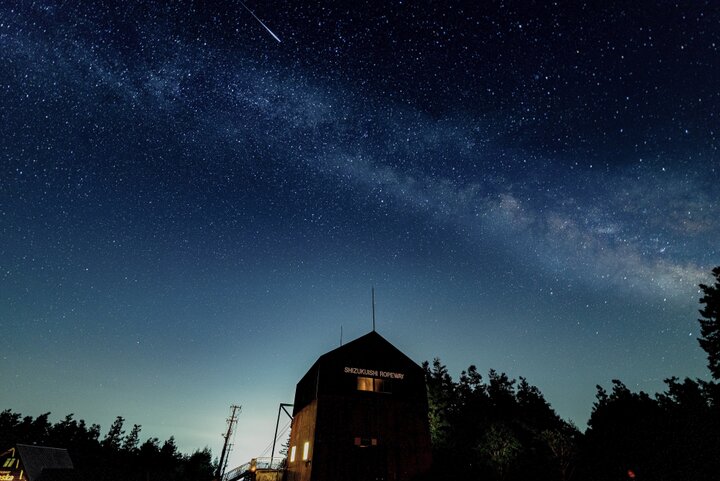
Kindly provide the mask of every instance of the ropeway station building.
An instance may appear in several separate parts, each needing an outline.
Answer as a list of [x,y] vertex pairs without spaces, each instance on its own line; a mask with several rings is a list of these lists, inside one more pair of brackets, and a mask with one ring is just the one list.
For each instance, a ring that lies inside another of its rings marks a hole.
[[422,368],[376,332],[374,331],[321,356],[297,384],[293,410],[293,418],[285,479],[289,481],[411,481],[422,479],[430,471],[431,453],[426,386]]

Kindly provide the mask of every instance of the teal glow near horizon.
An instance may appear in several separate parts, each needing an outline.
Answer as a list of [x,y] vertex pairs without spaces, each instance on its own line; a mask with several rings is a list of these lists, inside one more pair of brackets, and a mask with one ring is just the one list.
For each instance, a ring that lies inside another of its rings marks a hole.
[[439,357],[455,378],[472,363],[484,374],[492,368],[535,384],[562,417],[585,426],[598,385],[618,377],[633,389],[658,392],[668,376],[708,378],[704,354],[697,344],[698,286],[719,263],[720,203],[716,125],[719,29],[718,11],[701,4],[686,8],[643,2],[631,6],[543,5],[531,11],[499,2],[420,5],[343,2],[322,7],[269,2],[247,6],[283,41],[278,43],[252,16],[232,2],[203,5],[141,1],[128,5],[44,1],[0,7],[0,126],[0,327],[6,340],[0,366],[4,407],[33,417],[50,410],[55,421],[70,413],[107,429],[118,414],[143,427],[141,438],[174,436],[184,452],[209,446],[218,457],[230,404],[242,405],[230,467],[262,454],[271,442],[279,403],[293,400],[295,384],[320,355],[349,340],[372,330],[371,287],[375,287],[378,332],[418,363]]

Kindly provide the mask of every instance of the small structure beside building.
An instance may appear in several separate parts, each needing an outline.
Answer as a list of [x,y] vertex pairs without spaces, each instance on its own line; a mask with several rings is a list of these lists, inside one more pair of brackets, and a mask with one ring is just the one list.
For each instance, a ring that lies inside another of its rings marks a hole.
[[431,464],[431,447],[428,419],[427,395],[423,369],[375,331],[373,331],[353,341],[321,356],[299,382],[296,388],[286,476],[287,481],[411,481],[419,479],[429,472]]
[[17,444],[16,446],[0,454],[0,481],[64,481],[74,478],[73,463],[66,449],[22,444]]
[[225,473],[221,481],[283,481],[284,471],[284,459],[272,459],[268,457],[263,457],[259,458],[254,458],[249,462],[239,466]]

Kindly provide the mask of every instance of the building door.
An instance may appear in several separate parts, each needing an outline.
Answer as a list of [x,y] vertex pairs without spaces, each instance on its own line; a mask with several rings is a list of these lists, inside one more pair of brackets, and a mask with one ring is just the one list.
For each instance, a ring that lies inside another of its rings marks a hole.
[[355,481],[389,481],[388,476],[386,449],[383,446],[373,445],[362,447],[355,447],[354,452],[354,462],[350,472],[348,479]]

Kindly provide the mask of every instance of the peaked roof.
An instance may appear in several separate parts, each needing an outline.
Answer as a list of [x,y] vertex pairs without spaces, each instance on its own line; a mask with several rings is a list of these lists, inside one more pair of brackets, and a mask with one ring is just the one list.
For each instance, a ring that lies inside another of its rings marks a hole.
[[361,356],[366,358],[368,351],[378,354],[383,352],[408,364],[412,364],[419,367],[416,363],[376,331],[372,331],[352,341],[322,355],[315,364],[328,362],[339,358],[354,357]]
[[44,469],[73,469],[73,465],[70,457],[66,449],[22,444],[17,444],[17,448],[21,462],[28,477],[29,481],[34,481],[39,478]]
[[350,342],[328,352],[319,357],[297,384],[294,405],[294,412],[296,413],[320,395],[335,393],[342,390],[345,368],[374,369],[404,374],[405,384],[424,386],[424,369],[375,331],[372,331]]

